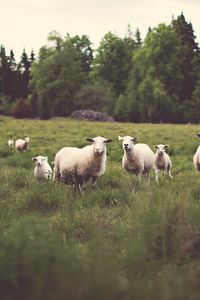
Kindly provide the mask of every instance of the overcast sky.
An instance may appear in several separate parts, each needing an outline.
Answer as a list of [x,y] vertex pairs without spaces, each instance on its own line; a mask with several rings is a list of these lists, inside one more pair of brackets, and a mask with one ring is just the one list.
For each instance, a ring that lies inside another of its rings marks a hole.
[[200,42],[200,0],[139,0],[0,0],[0,44],[4,45],[7,51],[13,49],[17,60],[24,47],[29,54],[32,48],[36,54],[39,48],[47,42],[47,36],[49,32],[56,30],[64,36],[67,32],[71,35],[80,35],[87,34],[96,49],[101,39],[109,30],[123,37],[125,34],[128,22],[134,32],[138,27],[141,32],[142,38],[146,37],[146,33],[149,26],[153,27],[164,22],[169,24],[173,15],[176,16],[183,12],[187,21],[191,21],[198,40]]

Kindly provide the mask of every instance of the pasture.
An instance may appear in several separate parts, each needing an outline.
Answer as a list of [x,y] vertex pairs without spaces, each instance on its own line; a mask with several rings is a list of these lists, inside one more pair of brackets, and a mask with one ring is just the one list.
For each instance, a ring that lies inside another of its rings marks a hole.
[[[200,141],[195,135],[200,129],[198,125],[95,123],[59,118],[45,121],[37,120],[17,120],[7,117],[0,117],[0,266],[0,299],[46,299],[50,300],[101,299],[164,299],[199,299],[200,291],[199,279],[200,271],[200,174],[194,170],[192,158]],[[63,183],[45,182],[37,182],[33,175],[34,164],[30,158],[39,155],[47,155],[50,163],[59,149],[68,145],[81,147],[89,143],[84,139],[98,135],[113,139],[112,143],[107,146],[108,158],[106,172],[97,182],[96,187],[86,186],[84,197]],[[161,143],[171,145],[168,152],[172,160],[172,169],[173,179],[162,177],[158,186],[155,182],[155,176],[152,172],[150,188],[144,178],[141,183],[136,185],[136,192],[132,193],[135,177],[124,172],[121,167],[122,151],[121,143],[117,139],[118,135],[131,135],[139,137],[139,142],[148,143],[152,149],[155,144]],[[18,154],[15,149],[7,147],[7,139],[29,136],[31,140],[28,152]]]

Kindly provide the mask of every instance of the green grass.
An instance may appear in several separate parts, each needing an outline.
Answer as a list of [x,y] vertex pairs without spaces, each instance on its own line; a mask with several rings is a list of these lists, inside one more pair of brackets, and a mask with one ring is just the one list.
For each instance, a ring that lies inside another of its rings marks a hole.
[[[194,136],[199,130],[198,125],[193,125],[94,123],[59,118],[46,121],[34,120],[16,120],[6,117],[0,117],[0,291],[0,300],[21,299],[46,299],[50,300],[65,299],[126,299],[154,299],[182,299],[199,299],[200,291],[199,279],[200,271],[200,175],[193,168],[192,157],[200,141]],[[63,183],[37,182],[33,176],[34,165],[30,158],[39,155],[48,156],[51,163],[56,152],[63,146],[83,146],[87,144],[86,137],[101,135],[114,140],[108,147],[108,158],[106,172],[97,182],[96,187],[86,186],[84,197]],[[144,178],[136,187],[136,192],[132,194],[135,178],[125,173],[121,167],[122,150],[117,135],[137,135],[140,142],[148,143],[153,149],[153,145],[160,143],[170,144],[169,151],[173,165],[172,173],[175,178],[162,177],[158,186],[155,182],[153,173],[150,188]],[[30,147],[26,153],[19,153],[7,147],[7,139],[30,136],[31,140]]]

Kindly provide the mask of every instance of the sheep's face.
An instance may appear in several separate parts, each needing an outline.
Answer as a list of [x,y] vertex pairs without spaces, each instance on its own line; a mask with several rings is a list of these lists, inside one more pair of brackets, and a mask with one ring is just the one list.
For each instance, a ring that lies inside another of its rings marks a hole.
[[165,151],[168,147],[168,145],[158,144],[160,145],[155,145],[156,150],[157,148],[157,153],[161,156],[163,156],[165,152]]
[[8,140],[8,145],[10,146],[14,146],[14,140]]
[[31,138],[27,137],[23,140],[25,140],[28,145],[30,143],[30,139]]
[[33,156],[32,161],[35,161],[36,162],[36,166],[40,167],[45,163],[43,162],[48,162],[48,157],[40,156],[36,156],[38,157],[34,157]]
[[107,139],[103,137],[97,136],[99,137],[91,138],[87,138],[87,141],[89,141],[93,143],[94,151],[94,152],[96,155],[100,155],[106,152],[106,143],[109,143],[113,141],[111,139]]
[[131,151],[134,147],[134,143],[137,139],[137,137],[126,136],[122,137],[118,136],[118,140],[122,141],[122,146],[125,152],[126,151]]

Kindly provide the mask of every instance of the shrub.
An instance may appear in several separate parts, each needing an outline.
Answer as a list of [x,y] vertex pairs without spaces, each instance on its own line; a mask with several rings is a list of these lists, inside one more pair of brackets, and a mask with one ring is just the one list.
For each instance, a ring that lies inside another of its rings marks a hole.
[[30,103],[27,100],[23,99],[18,99],[12,110],[12,115],[16,118],[32,118],[33,114],[32,108]]

